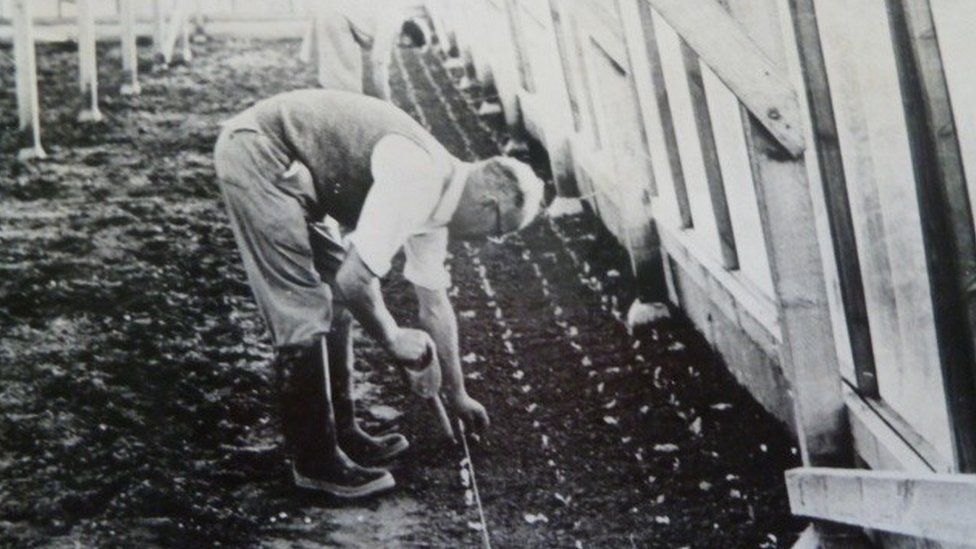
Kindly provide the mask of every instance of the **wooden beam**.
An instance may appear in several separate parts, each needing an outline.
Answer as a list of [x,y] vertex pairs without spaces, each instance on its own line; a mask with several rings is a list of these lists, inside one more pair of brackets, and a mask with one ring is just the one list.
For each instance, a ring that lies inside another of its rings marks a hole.
[[878,396],[874,355],[860,263],[843,161],[843,156],[839,141],[833,107],[832,98],[813,0],[790,0],[790,8],[803,74],[806,96],[819,165],[819,173],[827,209],[830,232],[837,269],[842,303],[859,392],[863,395]]
[[14,46],[19,130],[30,136],[30,145],[19,152],[18,157],[23,160],[35,158],[45,158],[46,154],[41,144],[39,115],[40,113],[36,66],[36,57],[31,6],[31,0],[13,0],[12,12],[14,35]]
[[742,28],[716,0],[647,0],[739,99],[756,118],[794,158],[803,154],[805,146],[796,92],[787,75],[755,43]]
[[[841,383],[816,220],[806,162],[816,162],[815,151],[807,150],[803,159],[784,158],[762,122],[755,117],[745,115],[745,133],[750,152],[758,204],[779,312],[783,343],[781,355],[783,369],[791,382],[801,456],[805,465],[828,465],[849,464],[851,460],[847,417],[841,393]],[[758,45],[769,59],[798,82],[802,82],[792,27],[784,21],[776,0],[733,0],[729,2],[731,15],[740,21],[745,21]]]
[[976,296],[972,293],[976,284],[976,237],[965,176],[932,16],[927,2],[896,0],[887,3],[892,30],[910,140],[931,288],[939,350],[956,458],[961,471],[976,472]]
[[945,543],[952,543],[972,546],[976,537],[976,475],[907,473],[903,472],[820,468],[798,468],[786,472],[786,481],[791,509],[794,514],[812,518]]
[[81,110],[78,116],[78,122],[97,122],[103,119],[98,104],[96,33],[92,0],[76,0],[78,24],[79,74],[79,81],[83,99],[88,103],[88,107]]
[[[667,87],[665,82],[658,42],[650,5],[643,0],[635,0],[639,5],[640,20],[643,33],[643,40],[650,77],[650,83],[654,92],[654,108],[647,110],[652,123],[656,118],[659,124],[651,124],[652,131],[649,136],[653,152],[659,159],[653,164],[662,164],[659,168],[665,170],[663,179],[673,182],[681,228],[687,229],[693,227],[693,222],[684,173],[679,152]],[[667,158],[666,166],[660,161],[661,156]]]
[[691,98],[691,105],[694,113],[698,135],[703,157],[708,189],[724,267],[728,270],[738,270],[739,260],[720,161],[701,69],[698,56],[685,42],[681,45]]
[[135,8],[136,0],[120,0],[119,7],[121,50],[123,75],[123,83],[120,90],[122,95],[137,95],[142,92],[138,77],[138,52],[135,27]]

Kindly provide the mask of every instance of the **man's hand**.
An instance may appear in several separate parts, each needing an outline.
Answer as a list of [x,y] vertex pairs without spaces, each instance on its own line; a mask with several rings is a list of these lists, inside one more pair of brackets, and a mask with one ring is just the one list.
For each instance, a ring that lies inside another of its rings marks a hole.
[[482,404],[465,393],[449,399],[452,408],[456,415],[463,420],[466,428],[475,431],[484,431],[490,424],[490,420],[486,410]]
[[404,328],[398,327],[394,333],[387,346],[387,350],[397,362],[417,363],[422,358],[428,355],[428,352],[434,353],[436,348],[432,339],[428,333],[422,330],[409,328]]

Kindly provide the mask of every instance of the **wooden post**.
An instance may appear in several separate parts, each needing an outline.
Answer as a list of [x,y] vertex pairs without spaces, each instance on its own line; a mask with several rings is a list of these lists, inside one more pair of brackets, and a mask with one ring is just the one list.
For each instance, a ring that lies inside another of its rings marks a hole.
[[962,472],[976,471],[976,337],[976,300],[972,292],[976,278],[976,237],[965,174],[934,25],[928,2],[919,0],[887,2],[909,135],[930,281],[939,351],[954,446],[955,460]]
[[815,138],[824,198],[837,268],[844,316],[850,341],[859,395],[876,397],[878,393],[873,347],[868,320],[867,307],[844,166],[834,113],[831,93],[813,0],[790,0],[791,17],[795,31],[813,132]]
[[[749,147],[760,217],[767,248],[782,333],[782,363],[792,387],[794,410],[802,460],[805,465],[829,466],[848,465],[851,461],[848,424],[842,394],[839,367],[833,333],[815,215],[805,162],[817,162],[815,148],[806,148],[798,159],[785,154],[762,122],[743,109],[746,138]],[[789,13],[785,0],[775,1],[733,0],[729,2],[731,14],[748,33],[753,41],[774,64],[777,71],[791,76],[788,82],[802,83],[791,25],[783,25]],[[804,143],[809,124],[804,122],[797,130],[799,141]],[[797,108],[797,117],[802,120],[804,110]],[[802,102],[802,93],[793,96]]]
[[97,122],[103,119],[98,106],[97,60],[95,26],[92,0],[77,0],[78,39],[79,59],[79,81],[83,99],[88,102],[88,108],[81,110],[78,117],[79,122]]
[[181,10],[182,21],[181,19],[181,34],[182,48],[181,52],[184,64],[192,61],[192,52],[189,29],[191,18],[189,0],[182,0],[183,7],[185,8]]
[[154,51],[157,56],[162,56],[165,39],[165,22],[162,4],[162,0],[153,0],[153,45]]
[[142,92],[138,79],[138,50],[136,41],[135,20],[135,8],[136,0],[120,0],[119,9],[122,63],[124,75],[124,81],[119,91],[124,95],[137,95]]
[[176,44],[182,36],[184,49],[182,53],[184,57],[184,61],[189,61],[188,54],[189,44],[188,37],[186,33],[186,21],[188,13],[188,5],[186,0],[177,0],[170,18],[168,28],[166,27],[161,50],[164,64],[169,65],[173,60]]
[[31,145],[19,151],[18,156],[22,160],[47,157],[40,140],[39,101],[36,68],[36,57],[32,23],[31,0],[14,0],[13,5],[14,50],[15,54],[17,100],[19,121],[19,130],[30,135]]

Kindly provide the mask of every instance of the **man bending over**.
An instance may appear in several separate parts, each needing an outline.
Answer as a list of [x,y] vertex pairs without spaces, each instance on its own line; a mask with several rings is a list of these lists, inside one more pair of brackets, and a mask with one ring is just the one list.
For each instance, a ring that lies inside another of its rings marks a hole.
[[[363,497],[394,487],[393,476],[385,469],[365,467],[388,461],[408,448],[403,435],[371,436],[357,427],[351,387],[353,356],[350,323],[353,316],[399,365],[419,362],[432,353],[439,357],[448,404],[469,426],[484,429],[490,420],[483,406],[467,394],[460,364],[456,318],[446,292],[451,280],[445,265],[448,234],[464,239],[506,234],[528,225],[540,210],[544,185],[526,164],[501,156],[470,164],[453,157],[435,138],[403,111],[381,100],[338,90],[299,90],[268,98],[225,123],[215,149],[216,170],[252,291],[271,332],[278,356],[275,362],[285,438],[293,457],[295,485],[343,497]],[[389,271],[392,258],[402,248],[406,257],[404,275],[413,285],[419,302],[419,330],[398,325],[384,304],[378,280]],[[310,239],[310,229],[326,214],[353,231],[344,242],[321,233]]]

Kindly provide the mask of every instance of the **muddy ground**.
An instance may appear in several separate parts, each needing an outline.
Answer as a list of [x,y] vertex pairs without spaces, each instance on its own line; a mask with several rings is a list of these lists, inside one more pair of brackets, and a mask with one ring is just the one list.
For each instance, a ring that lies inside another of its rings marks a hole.
[[[466,498],[458,468],[464,452],[437,437],[427,410],[411,400],[376,346],[359,336],[358,364],[364,421],[375,430],[401,429],[412,439],[413,451],[394,466],[398,490],[375,501],[349,506],[293,492],[279,439],[268,365],[273,351],[252,303],[214,181],[211,152],[220,121],[268,94],[315,84],[312,71],[298,62],[298,41],[215,39],[195,45],[192,65],[156,68],[142,47],[143,95],[121,98],[118,48],[99,45],[104,123],[79,126],[76,52],[69,47],[42,45],[39,50],[44,140],[50,159],[23,166],[12,157],[18,147],[11,50],[0,52],[0,546],[50,547],[345,546],[478,546],[477,514]],[[630,338],[616,317],[634,295],[624,254],[589,215],[542,223],[503,243],[452,244],[454,289],[469,389],[492,413],[493,427],[471,446],[492,541],[499,547],[788,547],[802,525],[789,517],[781,471],[798,463],[789,435],[739,388],[687,322],[676,318]],[[498,120],[478,121],[469,108],[482,91],[458,93],[437,57],[406,52],[394,72],[396,100],[464,158],[493,155],[502,136]],[[412,322],[412,291],[396,274],[384,284],[388,302],[402,322]]]

